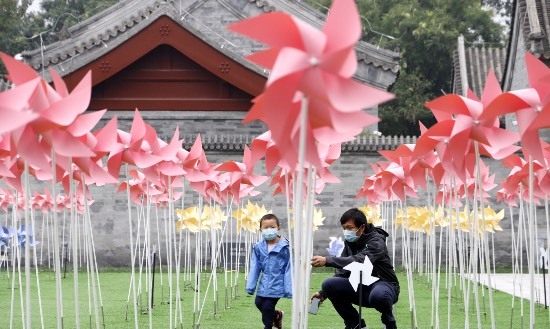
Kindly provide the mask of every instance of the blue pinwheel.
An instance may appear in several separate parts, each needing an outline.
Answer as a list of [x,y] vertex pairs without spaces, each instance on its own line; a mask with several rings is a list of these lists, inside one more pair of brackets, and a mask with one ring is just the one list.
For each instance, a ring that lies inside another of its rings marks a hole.
[[329,243],[329,248],[325,248],[330,255],[340,257],[341,254],[344,248],[344,243],[341,237],[336,238],[334,237],[330,237],[331,241]]
[[40,243],[39,242],[34,240],[32,229],[32,228],[27,231],[24,229],[26,229],[25,225],[22,225],[20,229],[16,232],[18,237],[17,242],[19,246],[22,250],[24,250],[27,236],[29,237],[29,246],[33,247]]
[[0,250],[7,249],[11,248],[10,247],[10,239],[18,232],[12,227],[5,227],[1,225],[0,226]]

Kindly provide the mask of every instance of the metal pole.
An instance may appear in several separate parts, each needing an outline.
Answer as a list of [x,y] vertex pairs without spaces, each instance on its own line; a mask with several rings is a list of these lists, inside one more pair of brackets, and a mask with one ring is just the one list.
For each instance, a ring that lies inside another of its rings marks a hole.
[[547,302],[546,290],[545,275],[545,270],[544,266],[542,270],[543,278],[543,283],[544,299],[545,309],[549,308],[548,307]]
[[157,255],[155,248],[156,250],[156,245],[154,245],[153,248],[153,259],[152,266],[153,266],[152,270],[152,274],[151,293],[151,310],[154,306],[154,293],[155,277],[156,254]]
[[361,327],[362,321],[361,323],[362,317],[362,307],[363,297],[362,292],[363,288],[362,279],[362,275],[363,271],[361,269],[359,272],[359,299],[358,297],[359,303],[359,321],[358,328],[361,329]]

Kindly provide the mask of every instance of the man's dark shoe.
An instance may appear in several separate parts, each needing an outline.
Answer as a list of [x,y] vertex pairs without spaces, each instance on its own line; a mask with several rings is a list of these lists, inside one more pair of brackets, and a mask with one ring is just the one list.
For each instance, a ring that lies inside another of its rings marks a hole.
[[274,321],[274,328],[281,329],[282,329],[282,327],[284,312],[281,310],[276,310],[277,314]]
[[361,323],[359,323],[354,326],[346,326],[345,329],[366,329],[367,327],[365,322],[362,318],[361,320]]
[[393,315],[386,315],[382,314],[381,319],[382,323],[385,325],[385,329],[397,329],[395,317],[394,319]]

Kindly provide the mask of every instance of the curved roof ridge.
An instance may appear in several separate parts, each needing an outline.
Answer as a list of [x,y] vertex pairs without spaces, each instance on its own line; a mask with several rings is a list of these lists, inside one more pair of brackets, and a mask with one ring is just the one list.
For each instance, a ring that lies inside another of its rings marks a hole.
[[[73,59],[79,57],[77,65],[85,64],[107,53],[110,47],[116,47],[149,25],[148,19],[154,20],[163,15],[167,15],[179,24],[221,51],[253,70],[267,76],[267,72],[244,59],[243,49],[260,50],[262,46],[224,30],[224,26],[205,25],[209,22],[192,16],[207,11],[201,6],[212,5],[208,0],[184,0],[181,8],[176,0],[126,0],[117,3],[111,7],[69,28],[70,38],[49,44],[42,49],[22,52],[23,58],[36,69],[44,68],[69,62],[73,65]],[[231,17],[249,17],[259,14],[258,9],[264,12],[276,10],[287,12],[319,28],[324,24],[325,15],[303,2],[291,0],[218,0],[215,4],[223,6]],[[401,69],[399,63],[400,53],[374,46],[364,41],[359,41],[355,47],[359,61],[396,73]],[[234,51],[223,47],[228,43],[236,46]],[[66,70],[62,67],[62,75],[71,73],[72,69]],[[365,77],[355,76],[362,81],[367,81]],[[190,17],[194,17],[194,21],[190,21]]]

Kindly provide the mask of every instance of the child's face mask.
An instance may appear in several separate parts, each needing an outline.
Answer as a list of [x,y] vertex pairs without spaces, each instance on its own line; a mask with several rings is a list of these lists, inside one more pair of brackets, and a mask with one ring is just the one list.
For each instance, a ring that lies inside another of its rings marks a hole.
[[275,239],[278,235],[278,230],[275,228],[267,228],[262,231],[262,235],[265,240],[267,241],[271,241]]

